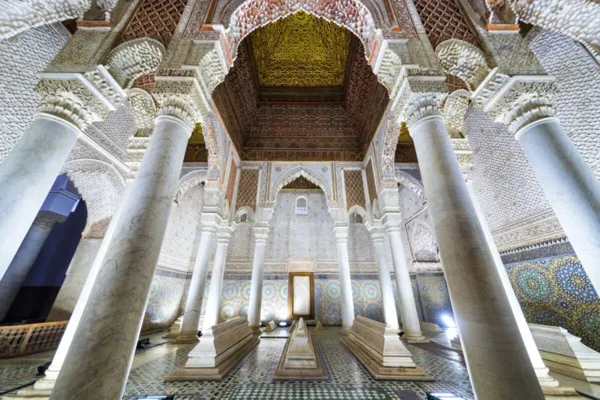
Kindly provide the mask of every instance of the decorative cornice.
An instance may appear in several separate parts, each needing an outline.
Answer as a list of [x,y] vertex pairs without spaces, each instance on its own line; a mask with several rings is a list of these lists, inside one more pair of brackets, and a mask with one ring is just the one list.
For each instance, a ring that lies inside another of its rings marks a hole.
[[504,227],[497,229],[492,232],[496,243],[500,252],[504,252],[509,250],[563,237],[566,235],[554,213],[550,211]]

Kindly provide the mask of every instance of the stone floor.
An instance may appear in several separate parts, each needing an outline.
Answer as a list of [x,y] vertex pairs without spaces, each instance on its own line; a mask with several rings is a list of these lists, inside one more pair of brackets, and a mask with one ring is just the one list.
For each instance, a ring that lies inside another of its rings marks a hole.
[[[330,378],[325,382],[285,382],[273,383],[271,379],[285,344],[285,338],[266,338],[242,360],[238,366],[222,382],[163,382],[164,376],[185,363],[189,352],[194,346],[163,345],[137,352],[125,391],[124,399],[132,400],[144,395],[157,394],[175,394],[178,400],[222,399],[241,400],[262,398],[267,399],[298,400],[303,399],[352,400],[356,399],[377,400],[395,399],[408,400],[425,399],[425,391],[449,391],[470,400],[473,396],[465,367],[458,362],[449,360],[417,347],[408,345],[415,361],[436,378],[436,382],[376,382],[353,356],[340,343],[339,328],[327,328],[321,332],[311,328],[312,334],[316,336],[319,348],[324,355]],[[52,353],[47,352],[30,357],[0,362],[0,393],[36,380],[36,366],[50,360]],[[159,335],[151,337],[151,343],[158,343],[162,341]]]

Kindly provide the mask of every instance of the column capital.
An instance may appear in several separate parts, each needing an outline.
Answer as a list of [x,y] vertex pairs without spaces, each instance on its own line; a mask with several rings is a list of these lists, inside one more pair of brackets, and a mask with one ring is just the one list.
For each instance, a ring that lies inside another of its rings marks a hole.
[[223,243],[228,244],[229,241],[232,235],[235,230],[236,225],[235,222],[230,223],[232,224],[225,223],[220,226],[216,229],[217,243]]
[[266,226],[255,226],[253,229],[255,239],[255,243],[267,244],[266,243],[268,239],[269,231],[268,225],[264,225]]
[[340,243],[347,242],[348,235],[349,229],[347,224],[340,224],[335,226],[334,226],[333,230],[337,242]]
[[216,233],[219,228],[221,228],[221,223],[222,225],[223,220],[219,214],[212,212],[202,212],[200,217],[201,225],[201,231],[206,232]]
[[384,225],[378,224],[373,226],[372,226],[369,232],[372,240],[375,243],[383,243],[385,239],[385,234],[386,234]]
[[54,227],[57,223],[61,223],[65,221],[67,217],[64,215],[46,211],[40,211],[37,216],[33,222],[33,225],[37,225],[44,228],[50,229]]
[[515,134],[524,127],[541,119],[555,116],[556,114],[553,104],[556,91],[555,78],[547,75],[526,75],[510,76],[502,73],[495,67],[484,81],[473,93],[472,97],[475,105],[481,108],[498,122],[506,124],[511,133]]
[[432,117],[443,118],[442,103],[447,98],[447,93],[425,93],[423,94],[415,95],[410,103],[404,111],[404,115],[411,137],[413,134],[413,128],[420,122],[427,118]]
[[124,101],[127,95],[105,68],[100,65],[85,73],[54,73],[44,72],[40,74],[40,80],[35,89],[40,99],[37,112],[43,114],[50,114],[70,123],[82,131],[86,129],[89,124],[104,120],[109,112],[116,110]]
[[402,214],[398,212],[399,213],[387,213],[382,217],[382,221],[383,225],[388,233],[395,231],[399,231],[402,227],[404,223],[402,216]]

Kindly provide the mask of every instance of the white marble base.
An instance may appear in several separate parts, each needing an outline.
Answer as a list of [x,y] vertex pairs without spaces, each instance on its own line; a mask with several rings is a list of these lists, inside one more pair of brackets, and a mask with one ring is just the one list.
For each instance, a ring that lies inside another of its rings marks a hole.
[[558,327],[534,324],[529,324],[530,329],[546,366],[552,371],[571,377],[592,383],[596,383],[600,382],[600,354],[581,343],[581,338],[571,334],[565,329]]
[[387,328],[385,324],[368,319],[359,315],[355,320],[349,335],[342,339],[342,343],[349,349],[376,380],[406,380],[433,381],[432,377],[428,376],[423,369],[415,364],[410,353],[403,344],[396,333]]
[[252,331],[248,325],[246,317],[237,317],[213,326],[211,330],[204,333],[196,347],[189,353],[187,362],[185,366],[177,369],[165,378],[165,382],[174,381],[219,380],[223,379],[240,360],[255,346],[259,343],[259,339]]
[[276,329],[276,325],[274,321],[270,321],[266,326],[264,330],[264,332],[271,332],[275,330]]
[[168,333],[164,336],[162,337],[166,339],[177,338],[179,334],[181,329],[181,325],[183,318],[181,315],[173,324],[169,329]]

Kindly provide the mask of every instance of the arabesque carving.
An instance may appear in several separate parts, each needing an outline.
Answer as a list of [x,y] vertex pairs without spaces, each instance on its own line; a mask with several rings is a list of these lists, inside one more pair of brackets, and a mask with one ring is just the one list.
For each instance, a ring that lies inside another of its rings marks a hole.
[[471,44],[461,40],[453,39],[449,39],[439,44],[436,49],[436,53],[441,64],[444,70],[447,74],[456,76],[468,83],[471,89],[476,89],[490,72],[485,56],[482,50]]
[[452,92],[446,99],[443,109],[443,114],[449,136],[452,138],[461,138],[465,136],[464,131],[464,121],[470,102],[470,93],[463,89]]
[[162,60],[165,53],[165,48],[159,41],[149,38],[141,38],[122,43],[110,52],[105,61],[109,68],[109,70],[119,84],[124,88],[130,88],[136,79],[145,74],[155,72],[157,68]]
[[135,136],[140,137],[147,137],[151,135],[153,131],[157,114],[156,107],[151,95],[144,90],[135,88],[127,91],[128,98],[133,114],[137,128]]

